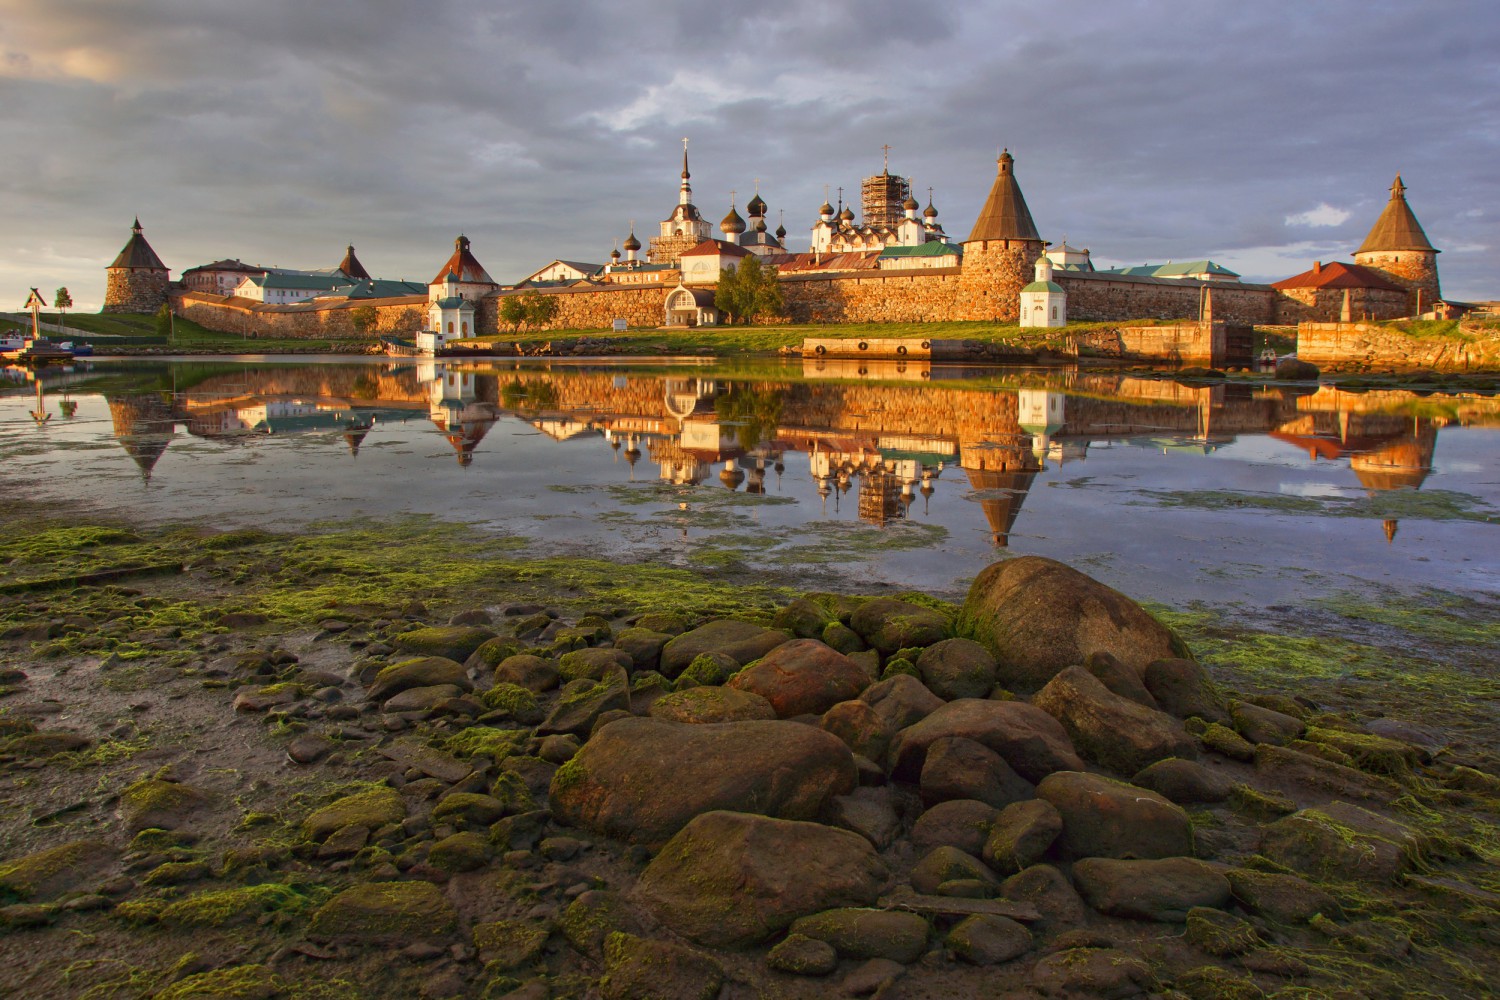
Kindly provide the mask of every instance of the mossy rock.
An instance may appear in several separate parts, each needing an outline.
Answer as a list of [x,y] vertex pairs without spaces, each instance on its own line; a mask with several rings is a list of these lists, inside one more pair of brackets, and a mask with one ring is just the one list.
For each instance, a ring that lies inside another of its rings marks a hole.
[[301,916],[313,907],[315,901],[310,895],[291,886],[277,883],[269,883],[201,893],[163,906],[155,916],[164,925],[186,927],[217,927],[257,923],[266,915],[274,915],[273,922],[285,922]]
[[843,622],[835,621],[829,623],[818,638],[826,644],[837,651],[846,655],[865,650],[867,647],[863,639],[851,628]]
[[348,939],[410,943],[414,940],[429,940],[450,936],[456,927],[456,913],[439,889],[428,881],[408,882],[374,882],[355,885],[332,898],[314,913],[308,934],[317,939]]
[[485,643],[497,637],[492,630],[470,626],[438,626],[415,629],[396,636],[392,642],[395,647],[414,656],[443,657],[462,664]]
[[464,691],[472,690],[472,685],[462,664],[450,658],[433,656],[424,656],[398,662],[381,669],[369,687],[368,696],[371,701],[380,702],[411,688],[430,687],[446,684],[453,685]]
[[278,1000],[286,995],[286,985],[269,967],[257,964],[232,967],[191,975],[153,994],[153,1000]]
[[303,831],[310,839],[320,842],[336,831],[351,825],[359,825],[375,830],[389,823],[398,823],[406,818],[407,810],[404,800],[396,790],[388,787],[379,787],[344,797],[310,814],[303,822]]
[[1194,1000],[1263,1000],[1266,995],[1250,977],[1213,966],[1203,966],[1179,975],[1172,984],[1175,990]]
[[672,637],[671,633],[636,626],[622,630],[614,639],[614,646],[630,655],[636,670],[656,670],[659,663],[661,650]]
[[616,931],[606,938],[604,950],[605,977],[599,983],[603,1000],[658,1000],[664,996],[684,1000],[715,1000],[724,982],[723,969],[709,955],[669,942],[651,940]]
[[441,799],[433,809],[431,817],[434,822],[452,821],[456,820],[463,823],[488,826],[502,818],[505,813],[505,804],[499,799],[491,795],[466,792],[455,792]]
[[679,676],[678,680],[681,690],[691,685],[682,685],[684,679],[691,680],[695,685],[711,686],[721,685],[740,668],[740,664],[731,657],[721,653],[705,652],[695,657]]
[[1248,921],[1222,910],[1205,907],[1196,907],[1187,912],[1185,938],[1201,950],[1216,957],[1226,958],[1242,954],[1262,945],[1260,933]]
[[523,729],[503,729],[485,725],[475,725],[467,727],[449,735],[443,742],[443,746],[449,753],[464,759],[481,756],[500,762],[515,754],[519,753],[531,737],[530,731]]
[[1237,732],[1230,728],[1217,722],[1206,723],[1198,734],[1206,749],[1238,761],[1247,762],[1253,760],[1255,753],[1253,745]]
[[659,612],[644,613],[634,622],[634,627],[673,636],[680,634],[687,630],[691,624],[687,618],[680,614],[672,612]]
[[910,660],[903,657],[892,657],[885,665],[880,678],[883,681],[898,675],[907,675],[921,679],[921,673],[917,666]]
[[529,716],[540,711],[539,703],[534,693],[526,688],[516,684],[502,682],[496,684],[481,695],[481,699],[486,708],[496,711],[504,711],[515,717]]
[[488,971],[501,972],[511,970],[535,961],[540,955],[551,933],[552,926],[519,919],[508,919],[475,924],[472,930],[473,942]]
[[476,832],[466,831],[453,834],[434,843],[429,851],[427,862],[438,869],[450,872],[460,872],[473,871],[483,867],[489,862],[492,852],[486,836]]
[[926,949],[929,927],[925,918],[912,913],[864,908],[837,908],[794,920],[789,930],[791,934],[798,934],[828,943],[843,957],[857,959],[883,958],[906,964],[916,961]]
[[0,904],[14,901],[46,900],[74,887],[114,860],[117,852],[104,841],[84,839],[36,852],[0,864]]
[[209,803],[210,799],[206,794],[188,785],[151,777],[132,784],[121,793],[118,813],[127,831],[133,834],[151,828],[173,830],[185,825],[191,815]]
[[1304,736],[1307,741],[1333,748],[1343,756],[1349,765],[1370,773],[1392,777],[1405,777],[1421,762],[1424,752],[1416,746],[1373,734],[1322,728],[1310,727]]
[[589,890],[580,894],[565,910],[559,924],[560,929],[571,945],[583,955],[598,958],[602,956],[604,942],[610,933],[618,931],[635,932],[640,929],[639,921],[618,892],[604,890]]
[[629,672],[635,664],[630,654],[623,650],[615,648],[583,648],[564,653],[558,661],[558,672],[564,682],[585,678],[599,681],[613,666],[619,666]]
[[520,641],[511,637],[497,637],[484,641],[464,662],[465,669],[488,669],[492,670],[509,657],[518,654],[524,647]]

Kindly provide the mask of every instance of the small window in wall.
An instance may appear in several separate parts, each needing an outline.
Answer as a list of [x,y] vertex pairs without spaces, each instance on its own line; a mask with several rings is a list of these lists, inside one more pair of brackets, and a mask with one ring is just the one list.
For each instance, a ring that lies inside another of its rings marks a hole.
[[447,328],[446,332],[450,334],[454,333],[454,324],[451,320],[447,324]]
[[468,333],[468,323],[463,321],[461,329],[462,329],[462,334],[466,337]]
[[1051,310],[1051,318],[1054,320],[1058,318],[1058,308],[1054,305]]

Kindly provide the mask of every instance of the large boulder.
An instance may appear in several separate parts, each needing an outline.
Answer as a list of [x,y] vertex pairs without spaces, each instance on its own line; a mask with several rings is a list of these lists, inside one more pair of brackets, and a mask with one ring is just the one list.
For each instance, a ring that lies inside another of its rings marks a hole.
[[579,678],[569,682],[561,688],[557,699],[547,717],[536,729],[536,735],[543,736],[569,733],[587,738],[601,717],[609,711],[630,711],[630,682],[624,669],[616,665],[609,667],[601,679]]
[[700,653],[717,652],[730,656],[741,666],[759,658],[790,638],[787,633],[742,621],[725,619],[713,621],[671,639],[661,650],[659,671],[669,678],[676,678]]
[[971,964],[983,966],[1007,962],[1024,954],[1031,949],[1033,942],[1031,933],[1020,923],[1002,916],[986,914],[974,914],[962,920],[948,934],[944,942],[958,957]]
[[701,686],[661,695],[650,704],[649,713],[652,717],[668,721],[697,724],[776,719],[776,710],[769,701],[757,694],[718,686]]
[[117,855],[116,849],[102,840],[83,839],[72,841],[0,863],[0,898],[8,897],[25,901],[44,901],[76,887],[97,876],[112,864]]
[[1040,913],[1041,919],[1032,923],[1037,931],[1063,930],[1084,924],[1088,916],[1088,908],[1066,876],[1055,867],[1045,864],[1035,864],[1004,880],[1001,885],[1001,897],[1009,901],[1030,904]]
[[996,753],[978,742],[962,737],[947,737],[934,741],[929,747],[919,780],[921,798],[928,804],[954,799],[978,800],[999,808],[1034,795],[1034,786],[1021,777]]
[[788,718],[808,714],[821,714],[836,704],[857,697],[873,680],[863,668],[847,657],[817,639],[796,639],[781,644],[754,663],[735,674],[726,687],[759,695],[771,703],[779,717]]
[[994,870],[1003,875],[1016,873],[1038,862],[1062,832],[1063,822],[1061,815],[1051,803],[1041,799],[1034,799],[1011,804],[1004,808],[993,824],[982,851],[982,859]]
[[1284,357],[1277,360],[1275,368],[1275,379],[1285,381],[1313,381],[1318,379],[1320,375],[1320,370],[1317,366],[1293,357]]
[[962,737],[983,744],[998,754],[1023,778],[1035,783],[1054,771],[1078,771],[1085,767],[1062,725],[1044,710],[1022,702],[961,699],[948,703],[899,733],[891,746],[890,759],[893,774],[902,780],[915,781],[919,778],[930,744],[946,737]]
[[1262,833],[1261,853],[1285,867],[1320,880],[1337,879],[1370,883],[1387,883],[1395,881],[1421,852],[1426,843],[1410,826],[1343,802],[1336,802],[1314,809],[1305,809],[1269,825]]
[[881,598],[868,601],[855,610],[850,619],[850,627],[872,647],[887,655],[904,648],[929,646],[950,635],[951,623],[946,615],[927,607],[891,598]]
[[893,731],[899,731],[921,720],[943,706],[944,700],[931,691],[918,679],[908,674],[897,674],[870,686],[861,694],[860,699],[875,709],[880,718],[889,724]]
[[1223,802],[1230,797],[1234,783],[1231,778],[1198,762],[1184,759],[1172,758],[1156,762],[1139,772],[1131,779],[1131,783],[1151,790],[1178,804]]
[[402,661],[383,668],[376,676],[368,692],[370,701],[381,702],[408,689],[441,685],[454,685],[466,691],[473,688],[463,664],[451,658],[436,656],[424,656]]
[[633,891],[633,898],[674,932],[708,947],[736,947],[758,943],[788,927],[797,918],[839,907],[873,905],[889,872],[863,836],[820,825],[717,810],[698,816],[671,838],[646,868]]
[[1193,854],[1193,837],[1188,813],[1154,792],[1095,774],[1079,772],[1059,772],[1044,779],[1037,787],[1037,796],[1053,805],[1062,817],[1063,829],[1057,845],[1065,857],[1080,858],[1094,857],[1152,859]]
[[883,762],[888,754],[890,743],[899,730],[878,714],[875,708],[862,700],[854,699],[833,705],[821,718],[820,726],[840,739],[854,752],[872,761]]
[[926,949],[929,927],[926,919],[913,913],[862,908],[839,908],[800,918],[792,923],[790,932],[831,944],[841,957],[856,959],[884,958],[905,964],[915,962]]
[[937,847],[950,846],[970,854],[979,855],[1000,810],[979,800],[956,799],[938,803],[921,814],[912,826],[911,839],[917,850],[925,852]]
[[410,943],[414,941],[445,937],[453,932],[456,924],[456,912],[438,888],[429,881],[359,883],[333,897],[313,914],[308,934],[316,940],[341,939]]
[[1086,858],[1073,865],[1073,878],[1081,895],[1090,906],[1106,915],[1145,920],[1180,923],[1186,922],[1187,912],[1195,907],[1224,908],[1233,899],[1229,882],[1212,864],[1186,856],[1152,860],[1125,860],[1105,858]]
[[1143,684],[1161,710],[1182,719],[1197,717],[1210,722],[1228,722],[1228,717],[1222,696],[1201,665],[1189,659],[1172,657],[1148,662],[1142,676]]
[[1083,663],[1095,652],[1109,652],[1129,668],[1141,673],[1151,660],[1181,655],[1185,650],[1175,636],[1133,600],[1065,564],[1039,556],[1023,556],[990,565],[975,578],[957,621],[956,634],[978,641],[993,653],[999,662],[999,683],[1024,691],[1041,688],[1060,670]]
[[468,626],[440,626],[414,629],[397,635],[391,642],[397,649],[416,657],[442,657],[463,663],[487,641],[496,637],[496,633],[488,629]]
[[1196,744],[1177,719],[1113,692],[1083,666],[1073,666],[1060,671],[1033,699],[1033,703],[1059,720],[1067,731],[1077,749],[1089,759],[1118,773],[1133,774],[1155,761],[1167,758],[1197,758]]
[[713,958],[675,943],[646,939],[622,932],[614,932],[605,939],[603,946],[605,975],[599,983],[600,996],[605,1000],[655,1000],[662,997],[680,998],[684,1000],[712,1000],[719,995],[724,979],[723,970]]
[[1317,915],[1333,916],[1339,914],[1340,908],[1333,896],[1304,879],[1294,875],[1264,872],[1250,869],[1234,868],[1225,872],[1236,901],[1247,910],[1266,919],[1291,924],[1307,922]]
[[835,736],[810,726],[785,721],[751,721],[690,725],[649,718],[626,718],[603,727],[554,775],[550,790],[550,806],[557,820],[605,835],[646,844],[658,844],[671,837],[697,815],[718,809],[801,820],[819,817],[834,797],[847,794],[856,786],[857,773],[851,752]]
[[995,686],[997,666],[994,656],[982,645],[970,639],[953,638],[941,641],[925,649],[918,658],[916,665],[924,683],[933,693],[946,700],[987,697]]

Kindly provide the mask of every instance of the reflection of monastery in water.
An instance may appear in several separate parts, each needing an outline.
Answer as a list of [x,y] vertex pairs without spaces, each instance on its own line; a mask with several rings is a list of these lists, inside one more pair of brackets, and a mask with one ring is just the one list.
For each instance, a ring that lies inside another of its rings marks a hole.
[[[254,440],[257,435],[314,432],[341,436],[352,454],[385,424],[425,417],[468,468],[491,430],[502,420],[521,421],[560,444],[597,441],[625,460],[628,478],[756,493],[779,492],[787,468],[806,469],[826,515],[849,511],[875,526],[928,517],[940,485],[947,503],[956,495],[978,504],[996,546],[1006,546],[1038,475],[1050,467],[1087,460],[1090,446],[1118,441],[1160,449],[1208,453],[1242,435],[1268,435],[1319,460],[1347,462],[1368,491],[1419,488],[1430,470],[1438,431],[1448,420],[1390,413],[1408,394],[1352,394],[1328,387],[1303,395],[1238,385],[1191,386],[1168,380],[1071,372],[1029,388],[966,387],[956,380],[932,384],[926,367],[875,372],[889,381],[757,382],[690,375],[664,378],[573,370],[501,369],[426,362],[408,367],[258,371],[209,380],[189,392],[108,397],[116,437],[147,478],[183,423],[190,435],[229,441]],[[653,476],[641,475],[642,458],[655,467]]]

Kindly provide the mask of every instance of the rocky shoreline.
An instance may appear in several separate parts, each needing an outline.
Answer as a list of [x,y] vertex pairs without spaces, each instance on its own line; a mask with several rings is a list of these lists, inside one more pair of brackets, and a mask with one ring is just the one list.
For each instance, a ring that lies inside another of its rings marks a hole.
[[[560,586],[540,601],[524,565],[479,580],[457,606],[372,567],[364,577],[316,554],[297,564],[288,607],[250,600],[250,587],[294,563],[284,544],[251,532],[189,538],[182,565],[54,591],[42,556],[11,555],[0,654],[0,997],[316,998],[1037,997],[1484,997],[1500,968],[1500,785],[1492,754],[1442,739],[1415,719],[1379,718],[1321,703],[1300,691],[1233,692],[1196,661],[1184,641],[1133,600],[1068,567],[1039,557],[1011,558],[984,571],[961,606],[921,595],[781,594],[770,608],[643,607],[626,588]],[[92,536],[81,552],[162,543],[123,532]],[[329,576],[341,579],[340,600],[304,600]]]

